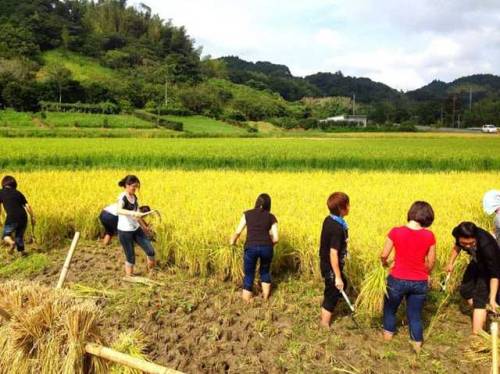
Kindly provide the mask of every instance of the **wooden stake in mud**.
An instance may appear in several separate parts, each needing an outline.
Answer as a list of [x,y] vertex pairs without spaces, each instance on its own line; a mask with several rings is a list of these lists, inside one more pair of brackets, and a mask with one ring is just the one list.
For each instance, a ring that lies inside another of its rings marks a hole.
[[492,374],[498,374],[499,372],[498,359],[498,322],[492,322],[491,325],[492,348]]
[[137,370],[141,370],[142,372],[154,374],[182,374],[181,372],[158,365],[147,361],[130,356],[109,348],[95,344],[90,343],[85,346],[86,352],[95,356],[103,358],[113,362],[121,364]]
[[78,243],[80,237],[80,233],[76,232],[72,241],[70,249],[68,253],[64,264],[57,284],[56,289],[61,289],[66,277],[69,269],[73,254],[75,250]]

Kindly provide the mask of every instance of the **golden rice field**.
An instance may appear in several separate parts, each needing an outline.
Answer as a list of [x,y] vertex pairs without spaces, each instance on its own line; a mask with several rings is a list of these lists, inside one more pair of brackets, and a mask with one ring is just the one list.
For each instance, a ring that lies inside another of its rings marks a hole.
[[[386,275],[378,263],[378,255],[387,233],[391,227],[405,223],[407,209],[414,200],[427,200],[435,208],[436,220],[432,228],[437,238],[438,263],[434,274],[438,279],[452,244],[451,229],[461,220],[473,220],[485,228],[490,228],[490,220],[481,210],[481,199],[484,192],[498,184],[499,176],[496,172],[405,173],[384,171],[288,172],[205,171],[155,170],[137,172],[142,184],[139,201],[161,211],[163,221],[154,220],[157,236],[156,249],[161,260],[186,270],[191,275],[213,275],[238,282],[241,278],[242,260],[242,247],[233,248],[228,245],[229,238],[243,211],[251,207],[260,192],[268,192],[273,200],[272,210],[279,220],[280,241],[275,250],[273,273],[275,277],[288,273],[303,277],[319,277],[318,245],[322,221],[327,214],[326,199],[331,192],[338,190],[347,192],[351,199],[351,214],[347,217],[350,227],[350,258],[347,271],[349,279],[359,292],[362,287],[370,292],[357,301],[362,311],[372,313],[377,310],[380,299],[372,295],[383,291],[382,278]],[[47,246],[69,236],[76,230],[81,231],[85,238],[95,239],[100,231],[98,216],[101,208],[114,201],[121,191],[116,182],[130,171],[113,169],[85,171],[40,171],[15,173],[19,183],[19,189],[25,193],[34,208],[38,221],[35,232],[38,245]],[[122,252],[115,252],[116,260],[122,261]]]

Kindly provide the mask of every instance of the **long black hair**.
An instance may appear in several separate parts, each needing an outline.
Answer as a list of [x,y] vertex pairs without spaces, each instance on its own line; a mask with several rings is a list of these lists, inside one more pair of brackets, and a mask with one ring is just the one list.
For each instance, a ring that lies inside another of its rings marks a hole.
[[138,177],[134,175],[128,175],[121,180],[120,180],[118,184],[119,186],[124,188],[125,187],[128,185],[137,184],[140,186],[140,181]]
[[263,211],[265,211],[270,212],[271,208],[271,198],[267,193],[263,193],[259,195],[255,203],[255,208],[259,208]]

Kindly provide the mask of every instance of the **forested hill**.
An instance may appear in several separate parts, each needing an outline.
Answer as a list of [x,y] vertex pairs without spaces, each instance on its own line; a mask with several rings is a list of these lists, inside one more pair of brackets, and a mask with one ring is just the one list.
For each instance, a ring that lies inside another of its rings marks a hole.
[[[315,74],[305,77],[295,77],[287,66],[264,62],[247,62],[234,55],[220,58],[201,57],[201,47],[197,47],[185,28],[164,20],[145,4],[129,5],[126,0],[0,0],[0,107],[9,107],[25,111],[40,111],[40,101],[97,104],[109,102],[123,110],[138,108],[157,108],[168,103],[168,112],[204,114],[217,117],[224,116],[238,120],[249,119],[256,120],[281,118],[278,122],[286,126],[294,126],[307,118],[317,118],[350,112],[353,106],[349,99],[356,95],[357,112],[367,114],[373,122],[386,124],[408,122],[427,124],[455,125],[462,123],[476,125],[486,122],[497,123],[500,110],[500,77],[492,75],[475,75],[458,79],[450,83],[435,81],[417,90],[405,93],[369,79],[346,76],[340,72]],[[301,100],[310,97],[322,98],[337,97],[332,100]]]

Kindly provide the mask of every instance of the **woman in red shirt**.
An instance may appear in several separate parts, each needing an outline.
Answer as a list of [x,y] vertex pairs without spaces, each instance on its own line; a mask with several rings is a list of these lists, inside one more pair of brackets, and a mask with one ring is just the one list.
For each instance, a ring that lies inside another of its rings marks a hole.
[[421,316],[429,286],[430,273],[434,265],[436,256],[435,247],[436,240],[433,233],[427,229],[434,222],[434,211],[428,202],[418,201],[413,204],[408,213],[408,225],[393,228],[390,232],[380,257],[383,265],[388,266],[388,258],[393,249],[395,249],[394,265],[391,270],[387,282],[387,294],[384,301],[384,313],[383,320],[385,340],[391,340],[396,330],[396,314],[398,308],[404,297],[406,299],[407,313],[409,323],[410,337],[414,348],[418,353],[423,341],[423,330]]

